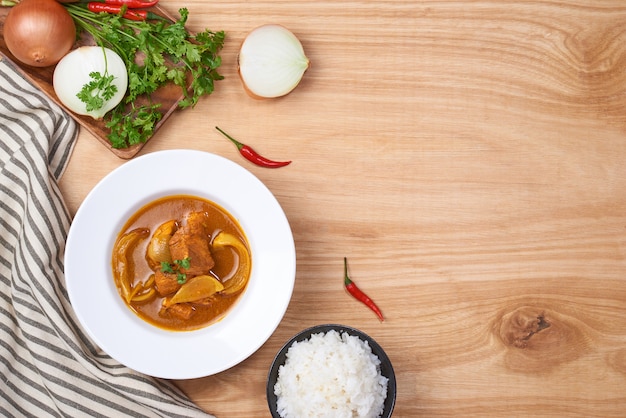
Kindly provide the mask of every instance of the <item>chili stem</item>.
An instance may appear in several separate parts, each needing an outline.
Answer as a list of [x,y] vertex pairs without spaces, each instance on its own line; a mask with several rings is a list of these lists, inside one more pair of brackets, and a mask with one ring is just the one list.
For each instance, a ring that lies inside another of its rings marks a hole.
[[370,298],[362,291],[358,288],[354,282],[350,279],[348,275],[347,264],[347,259],[348,258],[344,257],[344,285],[347,291],[356,299],[364,304],[377,315],[381,322],[385,321],[383,315],[381,311],[371,298]]

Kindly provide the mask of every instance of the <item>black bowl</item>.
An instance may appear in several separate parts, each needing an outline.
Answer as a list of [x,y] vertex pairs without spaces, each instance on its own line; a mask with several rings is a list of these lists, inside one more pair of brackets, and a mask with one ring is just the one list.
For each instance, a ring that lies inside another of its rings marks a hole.
[[274,393],[274,387],[277,380],[279,367],[286,362],[286,353],[293,343],[309,339],[312,334],[325,333],[331,330],[335,330],[341,334],[344,332],[350,335],[359,337],[362,341],[367,341],[373,353],[379,358],[381,374],[388,379],[387,394],[384,404],[383,412],[381,416],[383,418],[391,417],[395,405],[396,391],[396,383],[395,374],[390,360],[380,345],[372,338],[363,332],[354,328],[348,326],[333,324],[328,324],[324,325],[318,325],[301,331],[284,344],[277,354],[270,368],[267,381],[266,393],[269,409],[273,418],[281,418],[277,411],[277,397]]

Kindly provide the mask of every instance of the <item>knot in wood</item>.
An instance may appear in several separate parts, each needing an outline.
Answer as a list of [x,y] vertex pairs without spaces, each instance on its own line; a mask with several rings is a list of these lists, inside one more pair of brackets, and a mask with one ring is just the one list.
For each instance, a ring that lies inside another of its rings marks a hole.
[[525,348],[529,345],[531,338],[543,330],[549,328],[551,325],[544,312],[537,312],[530,310],[518,309],[507,316],[505,321],[503,321],[501,331],[501,336],[503,340],[507,345],[519,348]]
[[508,368],[520,372],[536,373],[549,371],[560,364],[574,360],[589,351],[589,341],[582,329],[584,324],[580,323],[575,318],[557,312],[547,307],[535,306],[519,306],[501,315],[494,330],[506,349],[504,360]]

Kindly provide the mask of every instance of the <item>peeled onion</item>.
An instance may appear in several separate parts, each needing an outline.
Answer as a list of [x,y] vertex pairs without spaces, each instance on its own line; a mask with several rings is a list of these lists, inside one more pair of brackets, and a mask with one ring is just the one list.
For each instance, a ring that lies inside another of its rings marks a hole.
[[76,38],[76,31],[74,22],[68,11],[55,0],[22,0],[12,7],[5,19],[3,34],[7,47],[17,60],[28,65],[38,67],[46,67],[56,64],[72,47]]
[[305,72],[310,67],[310,61],[306,56],[299,40],[293,33],[283,26],[274,24],[269,24],[258,27],[250,32],[245,39],[240,49],[238,59],[238,71],[246,91],[254,98],[273,98],[283,96],[291,92],[300,82]]
[[[98,120],[121,102],[126,92],[128,84],[128,76],[126,67],[121,57],[115,52],[110,49],[97,46],[83,46],[71,52],[62,58],[56,66],[53,76],[53,85],[55,93],[62,104],[75,113],[82,115],[88,115]],[[92,80],[90,76],[91,72],[97,72],[103,75],[107,74],[115,76],[113,84],[117,87],[117,91],[111,99],[107,100],[101,108],[87,111],[87,105],[76,96],[82,88]]]

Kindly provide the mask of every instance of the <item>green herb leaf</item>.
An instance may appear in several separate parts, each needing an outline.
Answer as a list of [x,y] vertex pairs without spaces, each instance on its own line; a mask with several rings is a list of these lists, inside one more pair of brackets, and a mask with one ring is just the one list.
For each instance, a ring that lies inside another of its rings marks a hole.
[[161,262],[161,271],[165,273],[176,273],[177,277],[177,282],[180,284],[185,284],[187,277],[187,275],[179,271],[180,268],[187,269],[190,267],[190,259],[191,258],[187,257],[181,260],[174,260],[173,263]]
[[175,260],[175,262],[180,268],[187,269],[190,267],[190,259],[191,258],[187,257],[181,260]]
[[117,87],[113,83],[115,77],[112,75],[103,75],[98,72],[91,72],[89,75],[91,79],[90,83],[85,84],[76,96],[83,102],[86,104],[86,110],[89,111],[97,110],[103,107],[106,101],[111,99],[117,91]]
[[174,271],[171,264],[167,262],[163,261],[161,263],[161,271],[165,273],[174,273]]
[[161,104],[154,104],[149,106],[131,107],[127,110],[126,108],[118,106],[110,112],[106,126],[111,129],[109,139],[113,148],[124,148],[133,145],[145,142],[153,133],[157,124],[162,118],[163,114],[159,110]]
[[[209,95],[214,91],[214,81],[224,79],[218,72],[222,60],[218,55],[224,44],[225,33],[206,30],[192,36],[185,27],[189,14],[186,8],[179,9],[180,18],[173,23],[160,20],[133,21],[116,14],[92,13],[79,3],[65,3],[64,5],[74,20],[78,31],[90,33],[97,45],[107,47],[118,53],[124,61],[127,68],[129,84],[127,94],[123,102],[105,116],[106,126],[112,130],[108,137],[113,148],[124,148],[144,142],[153,135],[156,126],[163,116],[161,103],[153,102],[152,94],[161,87],[170,84],[177,86],[181,89],[183,99],[179,101],[178,108],[194,107],[201,97]],[[93,99],[85,92],[85,99],[90,101],[92,106],[98,106],[97,99]]]

